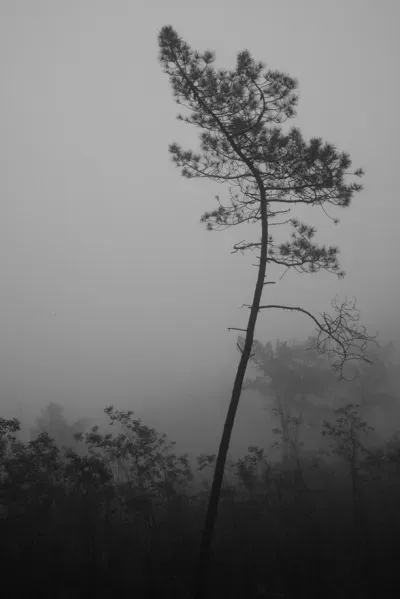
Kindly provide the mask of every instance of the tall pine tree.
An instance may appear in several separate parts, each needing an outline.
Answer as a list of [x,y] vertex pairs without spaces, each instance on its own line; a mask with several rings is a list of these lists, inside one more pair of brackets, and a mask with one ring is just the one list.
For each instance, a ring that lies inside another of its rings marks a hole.
[[[185,178],[205,178],[215,182],[229,184],[229,201],[223,203],[217,195],[217,208],[203,215],[201,220],[209,230],[219,230],[245,223],[259,224],[261,234],[258,240],[234,244],[233,252],[258,251],[258,271],[246,328],[231,327],[244,332],[244,341],[219,450],[202,539],[198,571],[194,589],[196,599],[204,597],[205,581],[225,464],[247,365],[251,354],[257,318],[261,309],[287,310],[307,314],[318,328],[318,349],[336,357],[333,367],[342,376],[345,363],[350,359],[365,359],[363,351],[369,340],[364,330],[357,327],[358,314],[354,304],[334,302],[334,316],[324,313],[319,319],[302,307],[289,305],[260,305],[264,286],[274,282],[266,279],[268,264],[305,273],[315,273],[321,270],[329,271],[340,278],[344,276],[338,261],[338,248],[317,245],[314,240],[316,229],[291,215],[292,209],[299,203],[324,209],[328,205],[345,208],[349,205],[353,194],[363,189],[359,183],[345,181],[347,175],[363,176],[361,168],[350,174],[351,161],[347,153],[338,151],[333,145],[316,138],[306,142],[298,128],[291,128],[286,134],[280,126],[295,115],[297,81],[289,76],[278,71],[266,70],[263,63],[255,61],[247,50],[239,52],[235,70],[214,69],[215,54],[211,51],[200,52],[192,49],[171,26],[164,26],[158,34],[160,63],[170,80],[175,100],[189,111],[189,116],[178,115],[179,119],[200,128],[200,153],[182,149],[176,142],[170,145],[169,152]],[[272,227],[290,226],[292,230],[289,240],[284,243],[277,243],[271,233]]]

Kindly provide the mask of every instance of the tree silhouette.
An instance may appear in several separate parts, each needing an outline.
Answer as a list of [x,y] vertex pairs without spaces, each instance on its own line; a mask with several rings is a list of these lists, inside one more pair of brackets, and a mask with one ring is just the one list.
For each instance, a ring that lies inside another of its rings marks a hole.
[[36,422],[36,426],[30,430],[31,441],[39,435],[46,432],[55,442],[59,448],[67,447],[79,452],[81,449],[77,443],[75,435],[86,430],[90,424],[90,419],[84,418],[78,420],[71,424],[68,423],[65,417],[63,407],[54,402],[50,402],[42,411]]
[[[399,390],[399,366],[392,362],[395,350],[392,341],[381,348],[369,350],[370,364],[358,364],[358,378],[348,386],[347,396],[342,398],[341,405],[345,405],[350,402],[357,404],[360,415],[366,420],[375,424],[377,416],[383,418],[385,422],[386,435],[390,430],[393,434],[397,429],[398,418],[400,413]],[[377,441],[379,438],[379,434],[377,429]]]
[[140,419],[135,418],[132,411],[118,410],[109,405],[104,411],[109,419],[109,425],[113,427],[114,433],[101,433],[98,426],[94,426],[89,432],[76,434],[77,441],[84,441],[88,448],[89,455],[104,460],[116,487],[134,490],[139,496],[162,496],[168,500],[173,495],[180,491],[185,490],[192,477],[190,466],[187,454],[177,455],[173,452],[176,442],[169,440],[165,434],[158,433],[155,429],[144,425]]
[[[288,465],[293,462],[293,458],[297,458],[299,428],[303,425],[308,428],[316,428],[321,426],[323,420],[331,410],[324,400],[326,393],[334,387],[337,381],[325,357],[320,355],[310,344],[314,341],[311,339],[303,344],[290,344],[277,340],[275,350],[270,342],[263,344],[257,340],[254,341],[250,360],[260,375],[255,378],[248,378],[244,383],[243,388],[259,392],[264,398],[269,400],[266,408],[272,415],[276,414],[280,422],[280,433],[282,437],[282,455],[283,463]],[[314,404],[307,396],[316,396],[321,400],[319,405]],[[238,337],[238,345],[241,349],[244,344],[244,337]]]
[[[362,176],[361,168],[350,174],[351,160],[346,152],[339,153],[333,145],[314,137],[307,144],[298,128],[292,128],[285,134],[279,126],[295,115],[297,81],[286,74],[270,70],[266,71],[263,63],[255,61],[247,49],[239,52],[235,70],[214,69],[215,54],[209,50],[202,53],[189,47],[171,26],[164,26],[158,34],[160,63],[170,80],[176,102],[189,110],[191,116],[177,118],[200,128],[201,154],[182,149],[176,142],[169,146],[169,153],[185,178],[205,178],[218,183],[229,183],[230,201],[224,205],[216,195],[218,208],[203,214],[201,220],[209,230],[219,230],[245,223],[260,223],[261,235],[259,240],[248,242],[242,241],[234,245],[233,252],[258,250],[257,277],[247,325],[245,329],[232,328],[246,333],[219,450],[201,544],[198,575],[194,587],[194,596],[198,599],[204,596],[205,581],[225,464],[246,369],[251,353],[257,319],[261,309],[276,309],[304,313],[314,321],[318,331],[317,348],[336,358],[333,366],[341,377],[346,361],[364,359],[364,352],[369,339],[364,329],[357,327],[358,313],[354,304],[333,302],[334,317],[324,312],[319,319],[302,307],[276,304],[260,305],[264,286],[275,282],[266,279],[267,264],[312,274],[324,269],[340,277],[344,276],[338,261],[338,247],[318,246],[314,241],[316,230],[291,215],[292,209],[299,203],[327,210],[324,206],[348,207],[354,193],[362,189],[360,184],[344,182],[346,175]],[[289,225],[292,229],[289,242],[278,243],[271,234],[271,226]]]

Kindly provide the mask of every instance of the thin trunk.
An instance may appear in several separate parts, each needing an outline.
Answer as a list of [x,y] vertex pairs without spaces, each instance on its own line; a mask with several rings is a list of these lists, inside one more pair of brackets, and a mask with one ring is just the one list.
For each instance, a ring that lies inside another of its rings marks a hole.
[[212,542],[218,510],[218,506],[226,461],[236,414],[240,398],[245,374],[250,357],[254,338],[254,334],[265,280],[267,261],[268,227],[267,214],[267,203],[265,191],[261,180],[257,175],[256,177],[260,192],[260,203],[262,234],[257,281],[256,284],[247,327],[244,345],[238,366],[228,410],[220,443],[208,506],[200,546],[198,566],[195,577],[193,593],[194,599],[203,599],[205,595],[206,585]]
[[356,576],[362,577],[365,569],[363,564],[367,548],[369,544],[368,533],[366,526],[364,529],[363,506],[361,492],[359,485],[358,468],[359,470],[359,444],[354,424],[352,424],[351,431],[351,445],[352,449],[351,462],[352,493],[353,521],[353,540],[355,556],[355,560]]
[[276,395],[277,410],[279,415],[282,434],[281,438],[282,446],[282,465],[285,472],[290,470],[291,466],[292,456],[291,445],[292,441],[292,437],[289,424],[290,424],[290,407],[285,409],[285,403],[286,405],[284,394],[283,395],[283,399],[281,395]]
[[361,492],[359,484],[359,477],[358,473],[359,467],[359,444],[356,431],[354,429],[354,425],[352,425],[351,436],[352,455],[351,464],[352,494],[353,520],[353,526],[357,540],[358,542],[363,526],[362,501]]

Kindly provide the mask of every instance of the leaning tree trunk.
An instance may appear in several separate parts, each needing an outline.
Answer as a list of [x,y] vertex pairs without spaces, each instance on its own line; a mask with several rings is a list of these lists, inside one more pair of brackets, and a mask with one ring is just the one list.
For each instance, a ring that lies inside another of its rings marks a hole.
[[194,599],[203,599],[205,591],[212,543],[225,467],[233,428],[240,398],[245,374],[252,350],[255,330],[266,275],[268,234],[267,205],[266,196],[262,181],[257,174],[256,178],[260,192],[260,204],[262,232],[258,274],[243,347],[234,383],[230,402],[219,447],[211,490],[200,547],[199,559],[193,591]]

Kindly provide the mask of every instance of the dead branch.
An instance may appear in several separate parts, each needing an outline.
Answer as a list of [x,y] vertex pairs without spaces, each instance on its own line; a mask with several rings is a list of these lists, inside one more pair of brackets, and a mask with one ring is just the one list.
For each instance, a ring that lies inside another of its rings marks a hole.
[[366,335],[366,330],[364,326],[359,327],[355,324],[359,321],[359,311],[355,306],[355,300],[351,302],[344,301],[340,305],[335,298],[331,303],[337,316],[332,316],[327,313],[322,313],[320,321],[309,311],[297,306],[274,305],[276,304],[260,306],[259,309],[279,309],[303,313],[314,321],[317,331],[316,348],[318,352],[335,359],[332,365],[332,370],[339,375],[339,379],[352,380],[345,377],[343,373],[345,364],[354,360],[359,360],[370,364],[371,360],[366,355],[366,350],[369,343],[373,343],[380,347],[376,336]]

